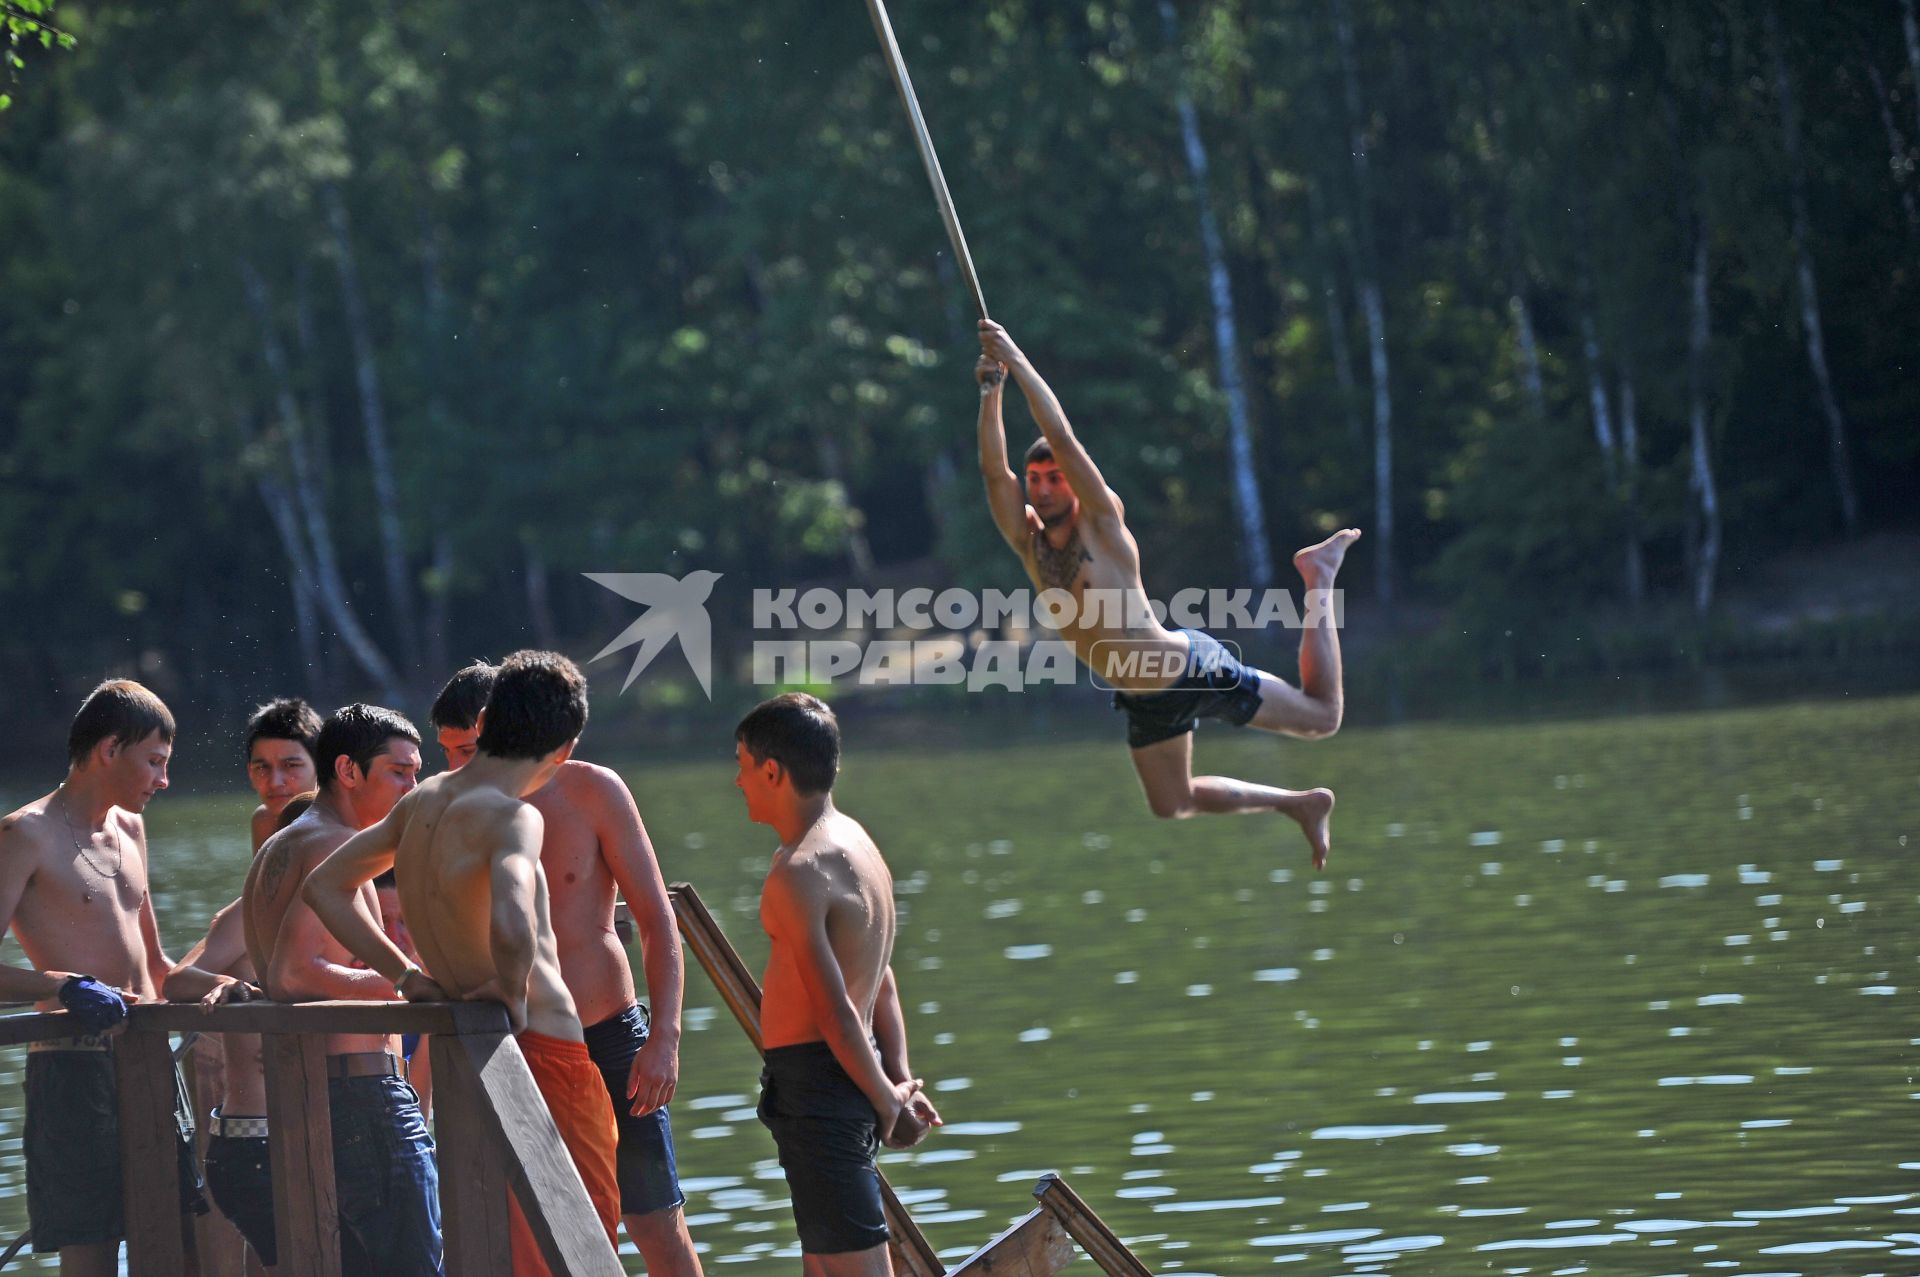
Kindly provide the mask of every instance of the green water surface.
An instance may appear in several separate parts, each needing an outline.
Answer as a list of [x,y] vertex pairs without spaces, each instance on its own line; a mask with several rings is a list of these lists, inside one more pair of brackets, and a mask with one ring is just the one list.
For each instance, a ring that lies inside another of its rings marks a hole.
[[[901,897],[899,972],[914,1055],[948,1124],[920,1149],[883,1156],[883,1169],[950,1264],[1024,1212],[1037,1174],[1058,1169],[1156,1271],[1348,1273],[1912,1273],[1920,1269],[1920,1148],[1914,1135],[1920,899],[1909,836],[1920,835],[1920,698],[1891,698],[1551,723],[1353,728],[1313,745],[1203,726],[1197,760],[1205,770],[1340,793],[1331,863],[1316,876],[1297,832],[1276,817],[1152,821],[1118,742],[869,750],[850,732],[840,805],[866,823],[890,858]],[[673,1112],[689,1219],[709,1272],[795,1272],[798,1252],[772,1144],[753,1117],[758,1059],[697,967],[689,973],[681,1084]],[[707,757],[625,766],[669,878],[693,881],[751,965],[764,962],[756,893],[774,838],[744,819],[725,739]],[[148,814],[162,931],[176,956],[239,886],[250,798],[162,796]],[[0,1053],[0,1231],[24,1227],[16,1050]]]

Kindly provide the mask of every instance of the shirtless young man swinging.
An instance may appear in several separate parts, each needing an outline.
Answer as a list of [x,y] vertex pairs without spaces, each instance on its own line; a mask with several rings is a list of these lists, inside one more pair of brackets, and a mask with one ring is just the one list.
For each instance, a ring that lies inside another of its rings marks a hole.
[[[1328,789],[1293,791],[1220,776],[1192,776],[1192,732],[1202,716],[1312,740],[1329,736],[1339,728],[1344,710],[1340,650],[1335,618],[1310,597],[1299,649],[1301,687],[1241,663],[1217,640],[1198,630],[1167,629],[1154,618],[1141,578],[1139,546],[1126,524],[1124,507],[1071,427],[1057,398],[1001,325],[985,319],[979,323],[983,354],[975,368],[981,399],[978,426],[980,462],[993,521],[1039,590],[1068,590],[1079,607],[1063,636],[1093,673],[1115,687],[1114,706],[1126,713],[1132,758],[1154,816],[1176,819],[1204,813],[1283,812],[1307,835],[1316,869],[1325,866],[1334,796]],[[1042,435],[1025,453],[1025,491],[1009,465],[1002,413],[1004,380],[1008,374],[1018,383]],[[1362,534],[1351,527],[1296,553],[1293,560],[1308,591],[1331,589],[1348,548]],[[1127,676],[1117,661],[1124,654],[1151,654],[1155,670],[1182,669],[1178,675]],[[1089,589],[1121,602],[1121,616],[1085,604]]]
[[[613,1248],[620,1212],[615,1114],[604,1080],[589,1053],[575,1000],[562,976],[541,853],[544,818],[525,798],[547,784],[569,757],[588,717],[586,682],[571,661],[557,653],[525,651],[503,660],[480,723],[476,754],[462,768],[432,777],[395,806],[387,817],[349,840],[309,875],[302,894],[337,939],[408,999],[491,1000],[505,1005],[517,1041]],[[393,867],[408,928],[427,969],[422,973],[355,902],[373,878]],[[515,1277],[549,1272],[516,1201],[511,1222]]]

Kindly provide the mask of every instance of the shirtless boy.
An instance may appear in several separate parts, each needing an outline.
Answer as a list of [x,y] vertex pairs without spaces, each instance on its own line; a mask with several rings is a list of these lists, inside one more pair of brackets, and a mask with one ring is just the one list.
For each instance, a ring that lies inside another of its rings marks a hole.
[[781,839],[763,889],[761,920],[773,943],[763,983],[761,1026],[765,1055],[759,1116],[773,1134],[789,1190],[808,1277],[885,1277],[891,1270],[876,1158],[878,1143],[909,1148],[941,1121],[908,1065],[906,1030],[890,959],[896,932],[892,876],[865,829],[834,807],[831,792],[839,763],[839,731],[831,708],[810,694],[790,693],[761,703],[736,728],[737,785],[745,796],[749,820],[771,826]]
[[[219,1212],[237,1229],[263,1265],[276,1263],[270,1163],[266,1132],[266,1101],[260,1038],[257,1034],[217,1034],[219,1102],[208,1116],[209,1139],[205,1155],[207,1190]],[[244,742],[247,778],[261,800],[251,819],[251,844],[255,852],[280,823],[281,814],[295,798],[312,790],[315,783],[314,753],[322,723],[304,699],[280,698],[258,707],[248,722]],[[246,953],[241,899],[237,898],[214,914],[207,933],[167,975],[162,992],[171,1001],[195,1001],[210,1005],[254,997],[260,979]]]
[[[141,812],[165,786],[176,723],[161,699],[135,681],[112,680],[92,690],[69,729],[67,778],[53,791],[0,820],[0,930],[10,925],[35,970],[0,965],[0,1001],[33,1001],[41,1011],[66,1009],[77,1032],[71,1037],[30,1045],[26,1071],[24,1132],[29,1218],[36,1253],[58,1252],[62,1274],[104,1277],[117,1271],[119,1242],[125,1234],[116,1079],[107,1033],[125,1019],[127,1002],[156,999],[170,962],[161,947],[149,884],[147,844]],[[203,1211],[189,1139],[180,1143],[182,1209]]]
[[[678,1182],[668,1105],[677,1083],[683,965],[678,933],[661,873],[632,794],[615,771],[576,759],[568,759],[549,782],[526,799],[544,818],[541,854],[563,978],[576,1003],[589,1052],[602,1075],[619,1124],[618,1172],[622,1218],[652,1277],[697,1277],[702,1271],[684,1220],[684,1196]],[[480,722],[498,667],[478,662],[454,674],[428,713],[451,770],[457,770],[475,755]],[[627,900],[640,936],[648,1004],[638,1004],[632,968],[614,925],[616,890]]]
[[[322,925],[298,894],[302,878],[354,833],[382,819],[415,784],[420,763],[419,735],[404,717],[388,709],[354,703],[326,718],[315,747],[319,792],[307,812],[266,840],[250,869],[243,893],[243,920],[247,952],[271,997],[282,1002],[333,999],[388,1001],[396,994],[391,980],[353,964],[353,958]],[[409,1277],[443,1271],[435,1150],[414,1092],[404,1078],[395,1037],[376,1034],[335,1034],[326,1039],[342,1270],[353,1277],[381,1274]],[[368,884],[357,895],[355,906],[377,919],[375,890]]]
[[[1335,795],[1329,790],[1290,791],[1225,777],[1192,775],[1192,732],[1201,716],[1313,740],[1329,736],[1341,726],[1343,695],[1338,630],[1329,609],[1308,607],[1299,650],[1301,688],[1241,663],[1216,640],[1199,630],[1168,630],[1154,618],[1141,579],[1139,546],[1126,525],[1124,507],[1069,424],[1059,401],[1002,326],[986,319],[979,323],[983,354],[975,369],[982,397],[978,425],[980,461],[992,518],[1037,589],[1067,589],[1079,607],[1064,636],[1093,673],[1115,688],[1114,706],[1126,712],[1133,761],[1154,816],[1176,819],[1203,813],[1282,812],[1300,825],[1310,845],[1315,868],[1324,867]],[[1042,435],[1025,454],[1025,492],[1009,466],[1002,415],[1003,383],[1008,372],[1020,386]],[[1330,590],[1346,553],[1361,533],[1351,527],[1294,554],[1294,563],[1309,591]],[[1152,655],[1155,677],[1125,675],[1117,663],[1124,654]],[[1123,604],[1120,618],[1085,604],[1090,588]]]
[[[505,1004],[520,1047],[612,1245],[619,1221],[615,1115],[605,1084],[587,1049],[576,1002],[563,979],[541,855],[542,813],[523,799],[550,781],[569,757],[587,718],[586,682],[569,659],[552,652],[519,652],[503,661],[481,721],[476,753],[464,767],[430,778],[379,823],[349,841],[313,873],[303,890],[307,902],[348,948],[408,997],[489,1000]],[[354,901],[389,866],[395,870],[407,924],[429,974],[421,972]],[[512,1222],[514,1272],[521,1277],[549,1272],[516,1202]]]
[[248,722],[245,740],[248,780],[262,801],[253,814],[251,823],[252,847],[255,852],[275,829],[278,815],[294,797],[314,790],[316,779],[313,755],[322,721],[318,714],[301,698],[279,698],[258,707]]

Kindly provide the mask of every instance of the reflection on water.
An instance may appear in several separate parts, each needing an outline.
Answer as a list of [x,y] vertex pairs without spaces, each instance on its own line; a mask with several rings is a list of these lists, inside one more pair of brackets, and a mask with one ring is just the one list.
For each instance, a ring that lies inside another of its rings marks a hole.
[[[1631,1273],[1920,1271],[1920,1163],[1903,1134],[1916,1098],[1914,1025],[1903,1009],[1920,977],[1920,880],[1907,861],[1920,824],[1920,699],[1891,699],[1588,722],[1352,728],[1316,745],[1205,730],[1198,759],[1207,769],[1340,791],[1330,872],[1316,877],[1293,827],[1253,817],[1158,823],[1146,816],[1120,745],[1022,746],[971,753],[865,751],[852,735],[841,798],[887,849],[901,888],[899,970],[915,1051],[948,1125],[921,1149],[884,1155],[885,1171],[949,1263],[1024,1213],[1037,1175],[1058,1169],[1158,1271]],[[753,1114],[758,1061],[698,971],[690,974],[677,1119],[690,1225],[713,1271],[789,1272],[798,1259],[780,1168]],[[751,965],[765,958],[754,911],[770,835],[745,823],[726,765],[627,768],[669,877],[694,880]],[[247,803],[161,798],[150,815],[163,929],[179,953],[238,885]],[[0,1225],[23,1226],[17,1102],[20,1054],[0,1051]]]

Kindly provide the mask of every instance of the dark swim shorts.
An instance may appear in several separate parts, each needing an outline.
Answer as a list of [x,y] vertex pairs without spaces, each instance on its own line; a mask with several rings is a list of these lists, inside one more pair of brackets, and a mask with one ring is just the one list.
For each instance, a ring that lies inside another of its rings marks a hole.
[[1193,731],[1199,718],[1217,718],[1235,726],[1244,726],[1255,716],[1261,703],[1260,671],[1239,661],[1222,643],[1200,630],[1179,630],[1191,640],[1186,672],[1171,685],[1158,691],[1142,693],[1113,692],[1112,706],[1127,713],[1129,748],[1140,749]]
[[[117,1242],[125,1236],[118,1098],[113,1053],[101,1039],[88,1037],[32,1044],[27,1061],[23,1145],[26,1161],[29,1219],[35,1253],[50,1253],[65,1247]],[[181,1213],[204,1213],[207,1209],[193,1155],[191,1111],[185,1099],[184,1082],[175,1068]]]
[[844,1071],[825,1042],[811,1042],[767,1049],[761,1080],[763,1092],[757,1115],[772,1133],[787,1181],[803,1253],[826,1254],[864,1251],[889,1240],[875,1158],[879,1145],[876,1113],[865,1095]]
[[584,1030],[585,1041],[591,1059],[600,1070],[614,1108],[618,1129],[617,1175],[622,1215],[645,1214],[679,1207],[686,1201],[678,1183],[670,1117],[665,1106],[638,1118],[631,1113],[632,1101],[626,1096],[630,1064],[649,1038],[649,1013],[637,1004]]

